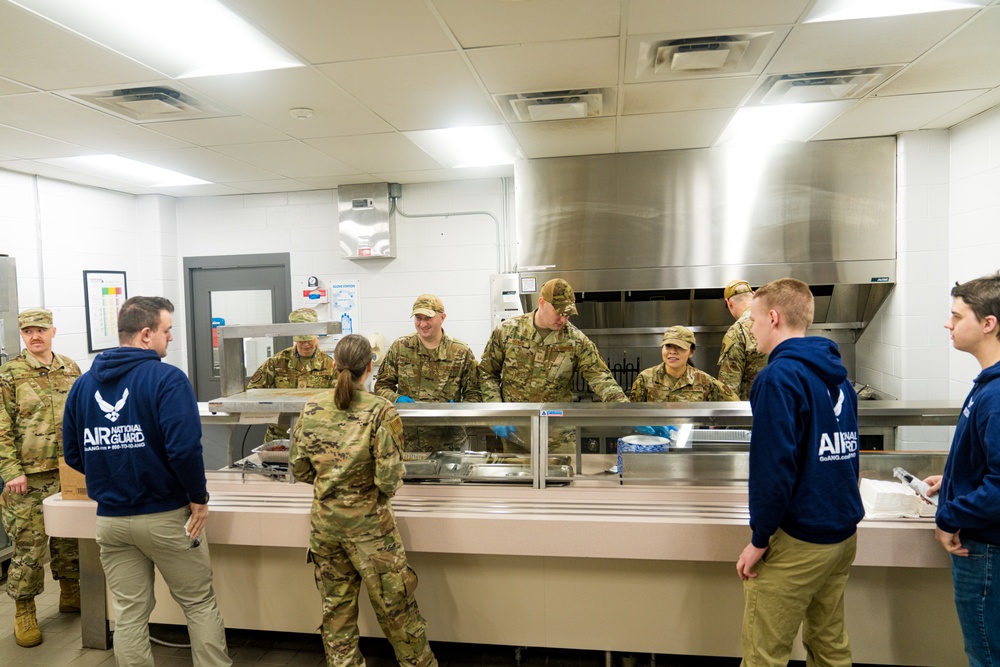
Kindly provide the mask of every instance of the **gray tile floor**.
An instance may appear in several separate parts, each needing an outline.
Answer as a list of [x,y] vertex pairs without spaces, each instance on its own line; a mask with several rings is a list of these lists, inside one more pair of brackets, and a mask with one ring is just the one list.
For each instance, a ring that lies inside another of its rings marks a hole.
[[[13,634],[14,602],[0,589],[0,667],[35,667],[41,665],[52,667],[114,667],[114,652],[81,648],[80,618],[78,614],[61,614],[58,610],[58,585],[48,579],[45,593],[35,599],[39,621],[44,641],[40,646],[28,649],[17,646]],[[490,667],[496,665],[518,665],[522,667],[605,667],[605,653],[596,651],[526,648],[516,652],[513,647],[431,642],[441,667]],[[326,664],[319,635],[236,630],[226,630],[230,654],[236,667],[283,665],[294,667],[321,667]],[[654,667],[738,667],[740,659],[656,655]],[[388,643],[383,639],[363,638],[362,647],[368,667],[391,667],[397,664]],[[154,644],[153,651],[157,667],[193,667],[188,648]],[[167,643],[181,645],[187,643],[186,628],[177,626],[152,625],[151,636]],[[651,655],[636,654],[632,660],[622,660],[625,656],[615,653],[612,667],[651,667]]]

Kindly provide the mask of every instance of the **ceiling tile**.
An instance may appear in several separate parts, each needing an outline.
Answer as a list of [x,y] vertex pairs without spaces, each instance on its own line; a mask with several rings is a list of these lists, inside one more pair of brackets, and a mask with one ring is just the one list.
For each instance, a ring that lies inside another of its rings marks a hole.
[[210,146],[265,141],[276,141],[287,139],[288,136],[257,121],[243,116],[226,117],[152,123],[145,125],[149,129],[198,146]]
[[471,180],[501,178],[511,178],[514,174],[513,165],[497,165],[485,167],[475,167],[456,169],[427,170],[408,172],[382,172],[373,174],[379,181],[396,182],[405,184],[454,181],[459,180]]
[[962,105],[957,107],[924,126],[928,129],[939,128],[950,128],[992,108],[1000,105],[1000,86],[983,94]]
[[695,111],[622,117],[619,124],[619,151],[626,152],[698,148],[711,146],[722,132],[733,113],[731,109]]
[[0,2],[0,76],[43,90],[52,90],[110,84],[119,84],[161,78],[160,73],[55,25],[7,2]]
[[793,29],[771,61],[766,71],[772,73],[818,71],[876,65],[910,63],[975,14],[975,10],[956,11],[862,20],[837,21],[799,25]]
[[[350,174],[336,175],[316,177],[304,177],[297,180],[310,186],[315,189],[333,189],[345,184],[355,184],[381,182],[387,179],[363,173],[352,173]],[[402,181],[392,181],[395,182],[404,182]]]
[[[184,80],[187,85],[223,105],[261,122],[289,136],[302,139],[315,137],[373,133],[391,130],[387,123],[312,68],[292,68],[287,69]],[[290,116],[289,109],[303,107],[314,109],[314,115],[306,120],[299,120]]]
[[297,180],[287,179],[278,179],[274,180],[254,181],[240,181],[228,183],[229,186],[243,191],[249,193],[257,193],[261,194],[266,193],[283,192],[302,191],[315,189],[315,186]]
[[32,88],[10,80],[0,77],[0,96],[5,95],[18,94],[32,92],[36,92],[36,89]]
[[13,157],[27,159],[65,157],[70,157],[93,154],[94,150],[39,135],[0,125],[0,146],[5,153]]
[[730,77],[628,85],[624,86],[624,105],[622,113],[626,115],[658,113],[730,107],[737,106],[753,87],[758,77]]
[[299,141],[282,141],[276,142],[219,146],[212,149],[236,159],[256,166],[269,172],[295,179],[313,176],[326,176],[353,173],[357,170]]
[[468,52],[468,56],[483,82],[491,93],[508,93],[576,89],[617,85],[619,80],[619,39],[593,39],[568,42],[517,45],[479,49]]
[[870,98],[859,101],[811,139],[822,140],[856,137],[893,135],[905,131],[921,128],[955,108],[981,95],[983,91],[958,91],[930,94]]
[[227,4],[291,50],[312,63],[325,63],[454,50],[447,34],[423,0],[370,0],[347,2],[334,2],[326,0],[228,0]]
[[176,150],[137,152],[127,153],[123,155],[138,161],[173,170],[197,178],[214,182],[225,182],[276,179],[279,175],[206,148],[188,148]]
[[1000,8],[990,8],[915,63],[904,70],[901,74],[877,91],[878,95],[893,95],[932,92],[938,90],[955,90],[979,88],[991,88],[1000,84],[1000,51],[997,47],[997,41],[1000,36]]
[[628,35],[683,31],[728,30],[735,28],[793,23],[800,17],[812,0],[713,0],[709,2],[702,0],[672,0],[668,3],[661,0],[631,0],[628,4]]
[[3,124],[27,131],[74,143],[100,152],[115,153],[139,150],[154,150],[187,147],[186,143],[145,129],[141,126],[92,109],[49,93],[35,93],[31,94],[0,97],[0,118]]
[[458,54],[448,53],[324,65],[318,68],[399,131],[496,124],[499,117],[489,97],[485,95],[462,59]]
[[311,139],[304,142],[365,173],[390,170],[399,170],[403,171],[441,168],[442,165],[404,136],[397,133]]
[[[545,42],[613,36],[617,37],[620,28],[621,0],[548,0],[544,2],[498,2],[494,0],[431,0],[462,46],[467,48],[536,42]],[[557,15],[562,19],[554,22],[550,18]]]
[[616,129],[616,118],[595,118],[589,119],[512,124],[511,130],[526,156],[530,158],[541,158],[562,156],[613,153],[615,149]]

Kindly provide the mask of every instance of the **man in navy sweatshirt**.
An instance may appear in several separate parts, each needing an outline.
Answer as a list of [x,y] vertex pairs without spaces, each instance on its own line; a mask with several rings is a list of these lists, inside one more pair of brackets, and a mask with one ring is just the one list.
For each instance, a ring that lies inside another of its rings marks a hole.
[[807,284],[787,277],[758,288],[751,304],[752,332],[760,352],[770,355],[768,363],[756,378],[750,393],[753,424],[750,447],[749,504],[752,538],[735,565],[744,584],[745,604],[742,632],[743,666],[752,667],[787,665],[795,637],[801,624],[803,641],[811,663],[847,667],[853,663],[844,621],[844,592],[856,550],[857,526],[864,514],[859,488],[857,398],[836,344],[826,338],[805,336],[814,316],[814,301]]
[[63,447],[66,463],[86,475],[88,495],[97,502],[97,540],[100,556],[112,595],[116,622],[114,645],[117,666],[153,665],[147,621],[154,606],[154,564],[187,618],[194,666],[229,666],[224,627],[214,594],[208,545],[201,538],[209,503],[203,459],[199,411],[191,384],[180,369],[162,362],[171,338],[173,304],[161,297],[132,297],[122,305],[118,317],[120,347],[101,353],[68,394],[63,421]]
[[1000,380],[1000,277],[999,273],[958,284],[951,291],[953,301],[950,316],[944,327],[950,330],[954,349],[973,354],[982,369],[965,401],[956,428],[943,476],[934,476],[924,480],[931,484],[931,492],[940,491],[936,520],[936,539],[951,554],[955,603],[970,667],[1000,665]]

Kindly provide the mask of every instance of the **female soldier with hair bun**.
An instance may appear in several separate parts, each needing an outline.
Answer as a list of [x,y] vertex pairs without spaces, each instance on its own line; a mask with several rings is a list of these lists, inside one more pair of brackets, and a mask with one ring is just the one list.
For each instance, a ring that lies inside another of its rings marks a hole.
[[341,667],[365,665],[358,644],[358,597],[363,580],[380,625],[394,649],[397,661],[405,667],[436,667],[437,663],[426,638],[426,623],[419,612],[414,594],[418,579],[408,563],[389,500],[402,483],[402,424],[398,413],[389,401],[364,391],[364,383],[372,371],[372,349],[366,337],[355,334],[342,337],[334,351],[337,378],[334,390],[315,395],[305,405],[292,432],[290,464],[296,478],[314,485],[314,498],[311,511],[309,559],[314,565],[316,582],[322,597],[323,616],[322,633],[328,665]]

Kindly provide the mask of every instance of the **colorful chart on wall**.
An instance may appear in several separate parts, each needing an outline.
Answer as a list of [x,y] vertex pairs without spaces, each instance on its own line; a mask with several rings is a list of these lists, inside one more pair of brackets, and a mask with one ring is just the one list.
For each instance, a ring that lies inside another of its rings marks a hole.
[[88,352],[95,352],[118,347],[118,313],[121,306],[127,298],[126,275],[124,271],[86,271],[82,272],[84,277]]

